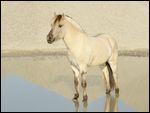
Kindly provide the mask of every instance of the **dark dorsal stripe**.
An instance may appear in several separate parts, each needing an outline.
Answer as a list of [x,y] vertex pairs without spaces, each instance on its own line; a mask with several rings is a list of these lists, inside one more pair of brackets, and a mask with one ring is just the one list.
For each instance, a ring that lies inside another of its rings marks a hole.
[[73,18],[67,15],[64,16],[66,16],[72,19]]
[[58,21],[59,23],[60,19],[61,21],[62,15],[57,15],[56,20],[55,18],[54,24]]

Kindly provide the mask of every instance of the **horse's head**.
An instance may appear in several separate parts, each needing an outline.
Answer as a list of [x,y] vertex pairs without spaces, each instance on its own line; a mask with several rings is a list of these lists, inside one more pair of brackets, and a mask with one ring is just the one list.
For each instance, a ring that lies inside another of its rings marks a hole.
[[51,24],[51,29],[47,36],[47,42],[51,44],[52,43],[55,41],[63,38],[65,33],[64,25],[65,21],[64,22],[65,18],[64,14],[60,15],[57,15],[55,14],[54,18]]

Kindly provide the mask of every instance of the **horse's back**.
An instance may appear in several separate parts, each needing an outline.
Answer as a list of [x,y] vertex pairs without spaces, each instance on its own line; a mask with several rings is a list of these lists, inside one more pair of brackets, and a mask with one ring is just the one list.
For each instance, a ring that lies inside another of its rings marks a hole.
[[110,41],[108,42],[112,45],[110,46],[114,46],[117,45],[116,40],[114,38],[107,34],[103,33],[99,34],[93,37],[99,39],[104,39],[108,41]]
[[117,43],[115,39],[109,35],[104,33],[102,33],[100,34],[95,36],[94,38],[101,40],[106,40],[104,41],[108,44],[106,45],[112,49],[112,51],[113,53],[115,49],[116,51],[118,48],[118,47]]

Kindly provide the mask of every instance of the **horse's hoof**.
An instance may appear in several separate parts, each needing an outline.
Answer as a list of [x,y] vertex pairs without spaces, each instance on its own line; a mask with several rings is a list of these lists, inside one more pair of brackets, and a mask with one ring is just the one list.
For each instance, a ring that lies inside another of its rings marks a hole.
[[106,89],[106,94],[110,94],[111,90],[110,89]]
[[88,100],[88,96],[86,95],[84,95],[83,98],[83,100],[81,101],[86,102]]
[[74,96],[73,100],[75,101],[79,98],[79,94],[77,93],[75,93]]
[[74,98],[71,100],[74,102],[78,101],[78,99]]
[[119,96],[119,88],[116,88],[115,91],[116,96]]
[[119,94],[119,88],[116,88],[115,91],[116,94]]

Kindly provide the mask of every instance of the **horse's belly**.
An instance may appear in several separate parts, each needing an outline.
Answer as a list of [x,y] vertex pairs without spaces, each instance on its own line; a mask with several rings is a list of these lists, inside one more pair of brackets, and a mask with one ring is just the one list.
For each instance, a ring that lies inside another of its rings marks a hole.
[[89,66],[94,66],[103,64],[107,61],[109,57],[107,56],[98,56],[100,57],[96,56],[94,59],[94,56],[92,60],[89,64]]
[[106,48],[102,48],[102,46],[99,50],[98,47],[96,50],[95,48],[91,54],[91,57],[89,63],[89,65],[100,65],[104,63],[108,60],[111,55],[111,51],[110,53],[109,50]]

